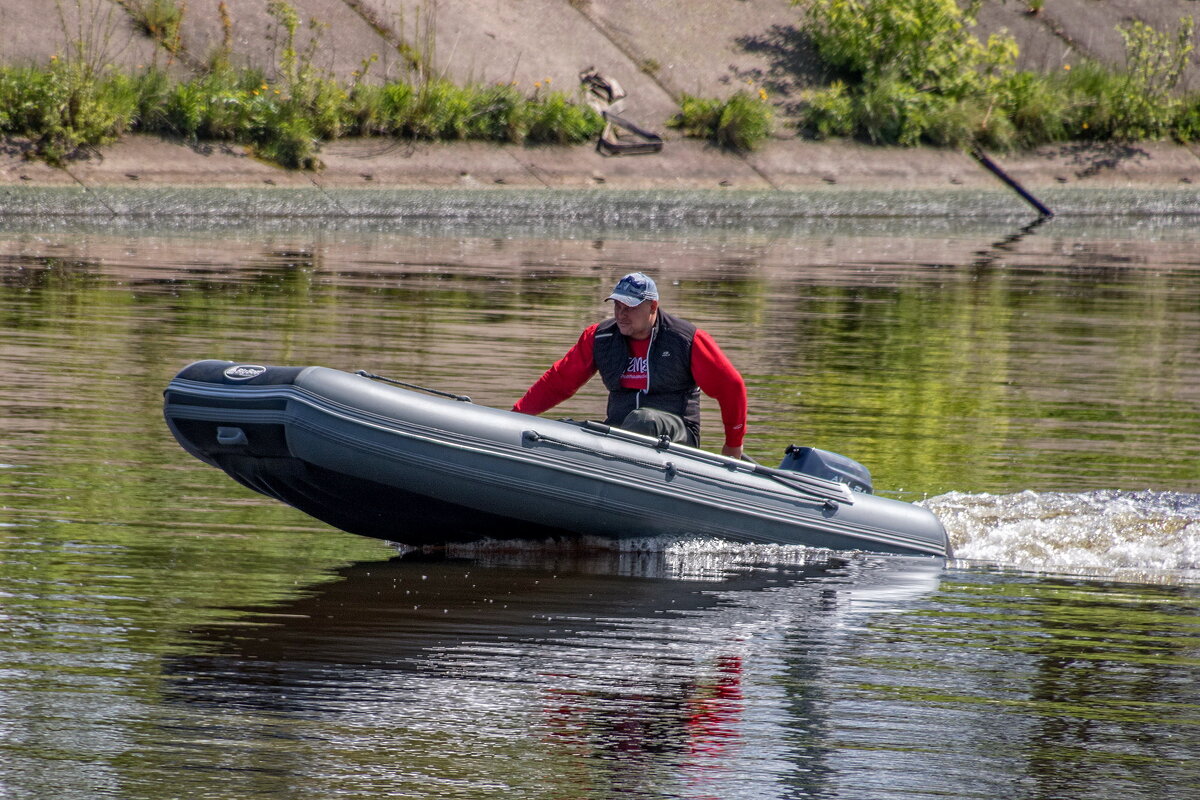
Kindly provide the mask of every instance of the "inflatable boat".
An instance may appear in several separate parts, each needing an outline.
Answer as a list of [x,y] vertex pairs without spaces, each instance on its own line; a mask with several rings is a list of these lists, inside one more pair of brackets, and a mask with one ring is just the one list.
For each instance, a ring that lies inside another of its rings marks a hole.
[[612,538],[684,536],[914,555],[949,556],[950,548],[944,527],[926,508],[873,494],[869,472],[856,462],[833,453],[805,447],[789,447],[779,467],[764,466],[596,423],[534,417],[472,403],[467,397],[434,393],[371,375],[320,367],[267,366],[210,360],[189,364],[171,380],[164,393],[164,416],[172,433],[185,450],[246,486],[348,532],[418,547],[484,539],[539,539],[578,535]]

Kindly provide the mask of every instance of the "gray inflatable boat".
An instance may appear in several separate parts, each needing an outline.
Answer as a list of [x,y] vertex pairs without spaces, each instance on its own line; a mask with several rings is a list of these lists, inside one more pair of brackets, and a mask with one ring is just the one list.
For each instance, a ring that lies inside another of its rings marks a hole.
[[436,396],[386,383],[373,376],[320,367],[273,367],[212,360],[193,363],[178,373],[164,392],[164,413],[169,428],[185,450],[251,488],[345,531],[417,547],[482,539],[540,539],[575,534],[612,538],[671,536],[716,537],[745,542],[791,544],[830,549],[945,556],[951,552],[944,526],[925,508],[872,494],[869,472],[851,459],[811,448],[791,447],[777,469],[590,422],[559,421],[476,405],[464,397]]

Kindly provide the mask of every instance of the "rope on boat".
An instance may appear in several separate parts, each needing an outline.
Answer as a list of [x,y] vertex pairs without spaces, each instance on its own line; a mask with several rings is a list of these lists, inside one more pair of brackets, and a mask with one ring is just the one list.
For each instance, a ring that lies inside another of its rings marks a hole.
[[[800,494],[808,501],[819,503],[825,511],[836,511],[840,502],[853,503],[847,496],[831,495],[820,491],[776,470],[766,468],[751,462],[745,466],[751,467],[750,472],[763,475]],[[701,473],[683,469],[671,461],[660,463],[615,453],[605,453],[605,457],[664,472],[669,479],[682,473],[694,477],[706,477]],[[524,441],[534,444],[544,442],[587,453],[595,453],[594,449],[569,441],[540,433],[534,430],[524,430],[522,436]],[[662,436],[658,441],[644,445],[662,451],[668,449],[671,442]],[[586,422],[580,427],[595,432],[608,432],[611,428],[595,423]]]
[[[587,447],[567,440],[542,434],[534,430],[525,430],[522,434],[523,440],[530,443],[544,442],[585,453],[592,454],[596,452],[594,448]],[[661,463],[632,457],[617,453],[605,453],[604,457],[621,461],[642,467],[665,472],[668,477],[673,477],[680,471],[671,461]]]
[[470,396],[456,394],[404,382],[371,373],[364,370],[357,370],[354,374],[370,379],[377,380],[409,389],[426,392],[435,395],[450,398],[461,402],[472,403]]

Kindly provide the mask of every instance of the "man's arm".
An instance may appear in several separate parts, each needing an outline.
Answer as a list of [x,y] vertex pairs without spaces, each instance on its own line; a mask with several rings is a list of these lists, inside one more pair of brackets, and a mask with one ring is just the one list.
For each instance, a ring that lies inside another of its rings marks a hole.
[[719,403],[725,436],[722,454],[735,458],[742,458],[747,416],[747,393],[743,378],[708,333],[698,329],[693,340],[691,364],[692,372],[700,389]]
[[574,395],[597,371],[594,359],[594,337],[597,324],[584,330],[576,344],[540,377],[513,406],[513,411],[533,415],[541,414]]

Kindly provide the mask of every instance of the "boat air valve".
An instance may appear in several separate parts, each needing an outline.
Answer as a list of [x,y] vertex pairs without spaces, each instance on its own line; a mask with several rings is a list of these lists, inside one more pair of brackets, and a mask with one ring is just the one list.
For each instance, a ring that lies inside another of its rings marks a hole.
[[671,440],[669,436],[665,435],[660,435],[655,445],[654,444],[655,449],[662,451],[670,448]]

